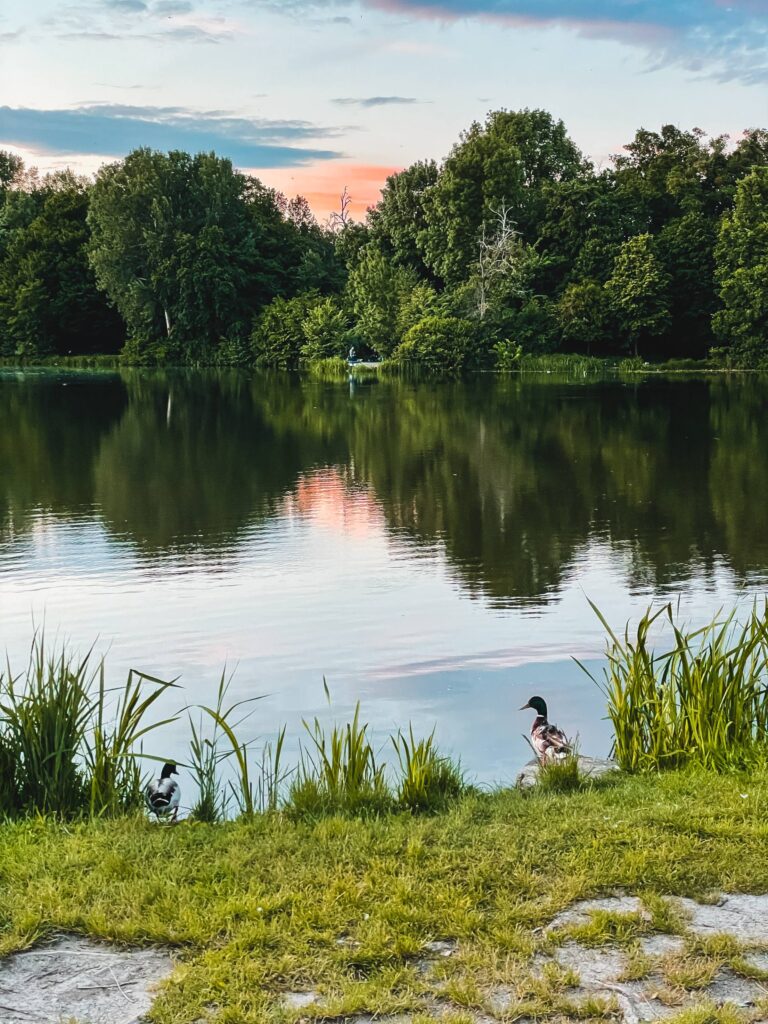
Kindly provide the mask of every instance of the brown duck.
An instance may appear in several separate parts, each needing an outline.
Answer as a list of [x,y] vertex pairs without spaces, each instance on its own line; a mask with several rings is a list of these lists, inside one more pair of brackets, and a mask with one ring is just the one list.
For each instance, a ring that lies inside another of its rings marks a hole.
[[547,717],[547,706],[544,700],[538,696],[534,696],[524,705],[519,710],[532,709],[537,713],[531,728],[530,737],[531,744],[540,762],[544,763],[550,761],[563,759],[572,752],[572,746],[563,731],[548,722]]

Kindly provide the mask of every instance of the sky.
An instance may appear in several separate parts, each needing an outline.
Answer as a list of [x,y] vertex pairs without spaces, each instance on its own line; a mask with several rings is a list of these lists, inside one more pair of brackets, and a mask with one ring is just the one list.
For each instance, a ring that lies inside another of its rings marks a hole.
[[347,186],[354,215],[361,220],[388,175],[418,159],[445,157],[463,129],[495,108],[543,107],[565,122],[575,143],[599,165],[605,165],[641,126],[652,130],[666,123],[736,137],[746,128],[768,125],[768,0],[73,0],[0,0],[0,147],[15,151],[44,172],[66,166],[90,174],[141,144],[160,149],[213,150],[290,196],[303,193],[323,220]]

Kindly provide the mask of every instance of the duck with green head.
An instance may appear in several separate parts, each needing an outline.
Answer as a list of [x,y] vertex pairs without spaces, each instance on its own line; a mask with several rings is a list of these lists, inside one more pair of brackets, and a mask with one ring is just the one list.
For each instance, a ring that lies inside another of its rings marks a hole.
[[531,744],[540,762],[544,763],[549,761],[565,759],[572,751],[572,745],[562,730],[548,722],[546,702],[540,696],[533,696],[520,710],[531,709],[537,713],[531,728],[530,737]]

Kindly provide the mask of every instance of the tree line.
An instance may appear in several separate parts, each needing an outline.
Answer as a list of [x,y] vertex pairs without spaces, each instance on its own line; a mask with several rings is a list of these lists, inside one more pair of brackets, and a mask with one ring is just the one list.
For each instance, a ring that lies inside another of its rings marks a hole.
[[768,364],[768,130],[748,129],[735,142],[667,125],[657,132],[642,129],[607,168],[597,168],[578,150],[562,123],[543,110],[496,111],[470,126],[442,162],[420,161],[387,179],[379,202],[360,225],[350,222],[346,204],[327,226],[318,224],[302,196],[290,201],[213,154],[159,153],[143,148],[100,170],[92,182],[66,171],[40,178],[9,153],[0,153],[0,354],[19,357],[120,350],[126,362],[295,366],[303,360],[340,356],[353,346],[361,353],[438,370],[478,367],[514,368],[524,353],[570,352],[651,359],[712,357],[741,368]]

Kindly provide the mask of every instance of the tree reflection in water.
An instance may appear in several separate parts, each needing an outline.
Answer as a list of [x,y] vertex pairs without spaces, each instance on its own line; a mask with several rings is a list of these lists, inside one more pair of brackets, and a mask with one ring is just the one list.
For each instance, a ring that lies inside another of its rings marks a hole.
[[671,586],[694,575],[706,581],[723,562],[740,581],[764,575],[768,562],[768,540],[760,513],[768,497],[768,423],[763,415],[767,383],[755,377],[572,384],[531,377],[480,377],[461,383],[384,380],[353,388],[281,375],[128,371],[111,374],[4,374],[0,379],[0,542],[30,532],[38,515],[92,517],[151,559],[194,559],[202,567],[220,571],[247,532],[262,523],[292,516],[312,516],[338,532],[375,530],[413,546],[443,547],[450,571],[463,590],[501,606],[544,603],[555,599],[577,560],[596,541],[622,554],[626,586]]

